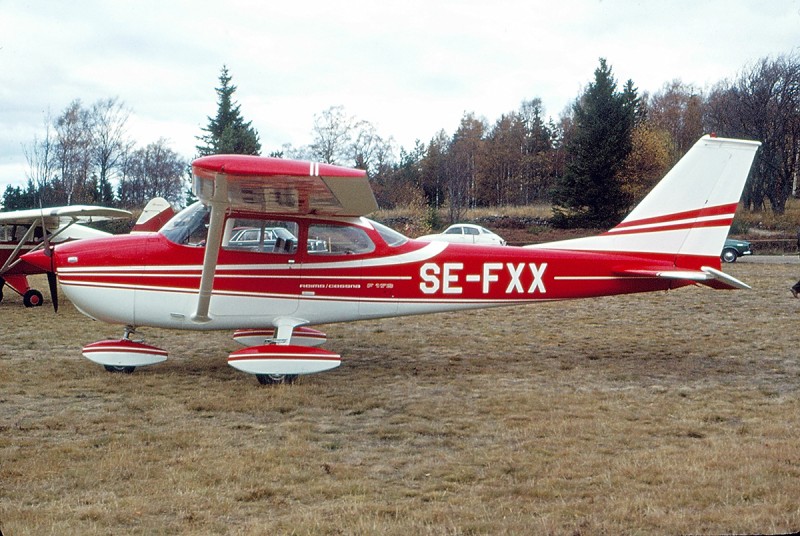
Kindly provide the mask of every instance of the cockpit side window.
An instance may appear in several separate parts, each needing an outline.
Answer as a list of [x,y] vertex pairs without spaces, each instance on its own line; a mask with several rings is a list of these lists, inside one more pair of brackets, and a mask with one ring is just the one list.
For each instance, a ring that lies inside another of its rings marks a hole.
[[299,227],[296,222],[279,220],[263,220],[239,218],[229,218],[226,223],[222,245],[223,249],[268,253],[293,254],[297,252],[298,246]]
[[359,227],[329,223],[331,224],[313,224],[309,226],[308,247],[308,253],[314,255],[348,255],[369,253],[375,250],[375,245],[367,233]]

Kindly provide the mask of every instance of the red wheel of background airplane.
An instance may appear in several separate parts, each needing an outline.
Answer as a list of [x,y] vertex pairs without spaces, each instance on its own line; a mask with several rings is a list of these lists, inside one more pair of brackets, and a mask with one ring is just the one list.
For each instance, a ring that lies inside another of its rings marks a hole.
[[286,383],[287,384],[291,384],[295,382],[298,376],[299,375],[285,374],[256,374],[257,379],[261,385],[269,385]]
[[23,298],[23,304],[27,307],[35,307],[43,305],[43,295],[38,290],[30,289],[24,293]]

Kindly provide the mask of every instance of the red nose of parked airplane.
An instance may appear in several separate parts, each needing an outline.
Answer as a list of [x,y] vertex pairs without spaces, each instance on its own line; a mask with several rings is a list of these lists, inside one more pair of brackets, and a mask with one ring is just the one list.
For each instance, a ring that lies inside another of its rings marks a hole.
[[49,272],[55,269],[55,266],[52,262],[53,258],[44,250],[40,249],[40,250],[31,251],[21,256],[21,259],[25,262],[41,270]]

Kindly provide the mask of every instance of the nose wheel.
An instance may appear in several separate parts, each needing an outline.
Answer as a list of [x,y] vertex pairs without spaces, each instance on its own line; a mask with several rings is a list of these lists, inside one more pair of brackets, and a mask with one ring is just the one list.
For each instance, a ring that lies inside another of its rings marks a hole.
[[131,374],[138,367],[164,362],[168,356],[167,351],[141,342],[132,340],[131,336],[134,332],[133,326],[128,326],[122,339],[106,340],[84,346],[82,354],[90,360],[103,366],[107,372]]
[[136,367],[132,366],[124,366],[108,365],[104,365],[105,370],[111,373],[118,373],[129,374],[133,373]]
[[294,374],[256,374],[256,377],[260,385],[290,384],[294,383],[297,379],[298,375]]

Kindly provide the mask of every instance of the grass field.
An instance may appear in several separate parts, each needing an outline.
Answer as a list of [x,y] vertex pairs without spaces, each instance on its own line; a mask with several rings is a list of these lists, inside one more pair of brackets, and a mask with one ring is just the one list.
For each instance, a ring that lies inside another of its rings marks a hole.
[[390,534],[662,534],[779,533],[800,530],[800,361],[797,356],[799,303],[787,290],[800,275],[800,265],[739,262],[724,269],[754,286],[753,290],[724,292],[698,288],[661,293],[326,326],[327,347],[344,355],[340,369],[302,379],[293,386],[265,387],[225,364],[225,355],[237,347],[228,334],[144,330],[146,341],[171,351],[170,361],[126,375],[111,375],[79,355],[82,344],[121,335],[121,329],[88,320],[66,302],[56,316],[49,307],[26,309],[9,292],[0,307],[0,528],[6,536],[33,534]]

